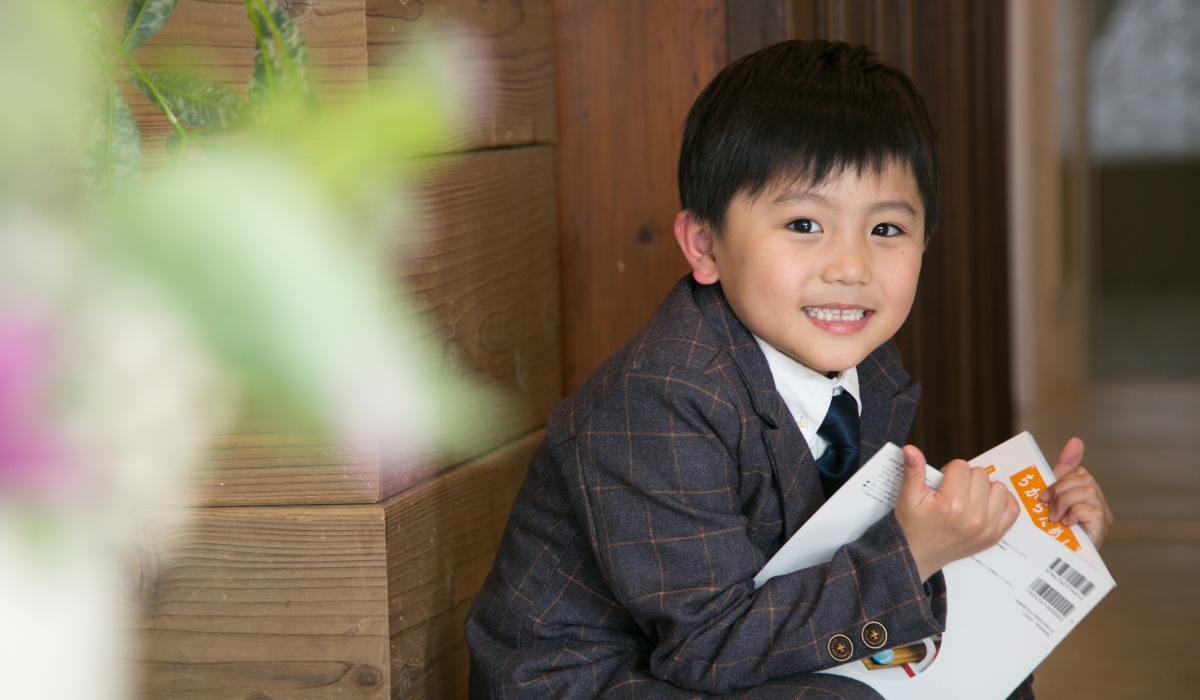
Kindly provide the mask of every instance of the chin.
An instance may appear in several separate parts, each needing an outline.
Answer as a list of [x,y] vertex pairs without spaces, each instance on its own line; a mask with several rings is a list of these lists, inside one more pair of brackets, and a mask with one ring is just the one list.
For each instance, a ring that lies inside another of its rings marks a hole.
[[855,367],[863,361],[869,353],[860,356],[857,354],[849,356],[844,355],[840,355],[836,357],[830,357],[818,358],[823,361],[811,364],[805,362],[810,368],[823,373],[838,372],[842,372]]

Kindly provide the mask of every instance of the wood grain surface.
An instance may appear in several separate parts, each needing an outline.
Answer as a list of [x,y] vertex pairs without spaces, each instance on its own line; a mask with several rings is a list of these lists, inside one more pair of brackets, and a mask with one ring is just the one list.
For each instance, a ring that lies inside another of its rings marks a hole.
[[558,79],[559,143],[556,153],[562,255],[565,392],[572,393],[601,361],[638,331],[673,284],[689,269],[673,238],[673,222],[679,207],[676,173],[683,124],[694,97],[726,62],[725,0],[664,0],[652,3],[559,2],[554,5]]
[[[561,343],[558,240],[555,225],[554,179],[551,149],[544,145],[438,157],[405,204],[418,224],[404,243],[383,254],[396,262],[395,267],[441,345],[444,364],[463,373],[470,372],[507,394],[507,405],[499,421],[463,424],[463,433],[470,438],[467,455],[479,455],[544,424],[546,416],[561,397]],[[454,464],[443,459],[420,464],[387,464],[382,477],[383,496],[395,494]]]
[[462,631],[465,614],[490,567],[512,503],[533,452],[545,434],[537,430],[383,503],[357,506],[200,508],[138,552],[135,585],[141,615],[136,651],[140,698],[234,699],[299,698],[386,698],[390,686],[393,697],[465,698],[468,661]]
[[526,473],[530,457],[545,435],[539,430],[509,444],[479,460],[459,468],[384,503],[387,532],[388,609],[391,638],[391,678],[393,698],[466,698],[469,660],[462,631],[466,613],[490,568],[514,498]]
[[334,434],[275,430],[243,424],[239,431],[215,436],[188,492],[189,502],[197,505],[336,504],[371,503],[379,501],[381,480],[379,452],[355,453],[346,450]]
[[476,0],[367,0],[366,17],[371,86],[385,82],[397,66],[403,66],[414,44],[431,40],[445,43],[448,38],[469,50],[446,72],[472,95],[471,104],[478,110],[474,124],[453,137],[451,150],[550,142],[555,141],[554,67],[550,0],[498,0],[487,2]]
[[373,506],[294,508],[216,508],[195,510],[189,521],[171,528],[158,546],[140,552],[142,617],[137,642],[139,696],[147,698],[232,699],[257,698],[387,698],[389,684],[386,568],[383,508]]

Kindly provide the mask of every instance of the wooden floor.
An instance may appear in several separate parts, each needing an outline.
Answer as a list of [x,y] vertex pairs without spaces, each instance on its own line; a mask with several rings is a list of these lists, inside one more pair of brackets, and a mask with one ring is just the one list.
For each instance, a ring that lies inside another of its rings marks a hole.
[[1042,665],[1034,677],[1038,700],[1139,700],[1145,698],[1200,698],[1200,454],[1200,380],[1124,380],[1098,383],[1088,397],[1072,405],[1056,407],[1024,421],[1052,461],[1067,436],[1079,435],[1086,443],[1085,465],[1097,476],[1117,517],[1110,537],[1100,552],[1119,585]]

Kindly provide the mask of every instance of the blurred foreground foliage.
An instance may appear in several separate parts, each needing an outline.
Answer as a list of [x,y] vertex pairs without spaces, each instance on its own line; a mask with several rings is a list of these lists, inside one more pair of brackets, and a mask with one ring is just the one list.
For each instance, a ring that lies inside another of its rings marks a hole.
[[[422,41],[393,81],[323,117],[311,82],[306,41],[286,10],[271,0],[244,0],[248,30],[255,35],[254,65],[245,95],[178,69],[143,69],[135,50],[169,22],[176,0],[97,1],[47,0],[0,5],[0,164],[0,494],[38,494],[38,498],[111,490],[117,501],[152,506],[201,452],[208,435],[228,427],[237,407],[247,405],[289,430],[335,430],[352,450],[382,449],[394,464],[437,455],[467,455],[501,427],[503,396],[443,365],[439,351],[401,290],[387,290],[383,238],[404,234],[397,193],[423,164],[418,155],[437,152],[471,117],[470,79],[447,79],[447,67],[463,47],[444,41]],[[173,154],[164,170],[142,179],[142,137],[121,91],[133,84],[166,116],[174,132],[166,145]],[[100,15],[124,4],[121,34],[109,34]],[[74,163],[79,171],[77,193],[61,182]]]

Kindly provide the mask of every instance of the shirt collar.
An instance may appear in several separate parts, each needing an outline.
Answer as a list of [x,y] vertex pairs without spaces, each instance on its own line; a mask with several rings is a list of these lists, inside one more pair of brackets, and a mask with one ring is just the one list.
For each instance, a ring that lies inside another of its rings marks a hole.
[[860,417],[862,408],[857,368],[853,367],[831,378],[796,361],[760,338],[754,336],[765,356],[774,379],[776,388],[810,446],[817,437],[816,433],[825,418],[834,395],[843,391],[848,392],[856,401]]

